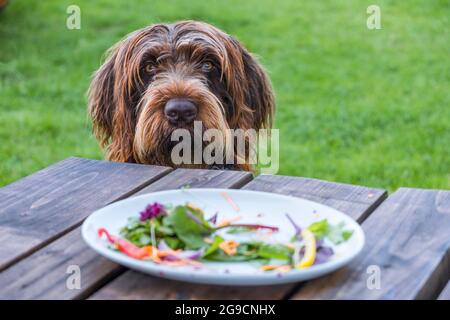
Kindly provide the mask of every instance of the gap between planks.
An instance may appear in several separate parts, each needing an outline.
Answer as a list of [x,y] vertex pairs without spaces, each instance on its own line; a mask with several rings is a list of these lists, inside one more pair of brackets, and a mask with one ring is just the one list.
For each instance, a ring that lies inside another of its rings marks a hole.
[[[39,240],[39,243],[31,246],[26,250],[0,265],[0,272],[4,271],[15,264],[62,237],[80,226],[85,218],[82,219],[82,220],[64,228],[63,230],[52,235],[42,240]],[[174,169],[166,167],[168,168],[162,168],[161,172],[155,174],[146,181],[123,193],[112,200],[107,202],[107,204],[124,199],[136,193],[145,188],[152,183],[158,180],[162,177],[170,173]],[[49,167],[43,169],[30,176],[24,178],[12,183],[11,186],[21,183],[28,178],[32,181],[34,175],[35,176],[44,173],[49,174],[45,171],[50,171],[51,173],[52,168],[62,165],[62,166],[71,161],[75,161],[74,165],[76,165],[76,161],[85,161],[90,162],[94,165],[102,163],[109,163],[106,161],[101,161],[71,157],[57,163]],[[8,185],[0,189],[5,190],[9,185]],[[7,226],[3,227],[7,229]]]

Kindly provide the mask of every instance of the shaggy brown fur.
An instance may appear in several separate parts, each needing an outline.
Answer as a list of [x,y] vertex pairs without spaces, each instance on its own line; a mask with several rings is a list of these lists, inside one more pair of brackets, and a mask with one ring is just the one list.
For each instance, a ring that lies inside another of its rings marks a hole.
[[[158,24],[135,31],[116,44],[108,51],[106,60],[93,77],[89,92],[89,112],[93,122],[93,130],[101,146],[106,149],[107,160],[123,162],[132,162],[161,165],[174,166],[169,156],[174,143],[170,139],[173,130],[178,128],[165,119],[164,107],[169,100],[175,98],[187,98],[196,105],[198,111],[196,119],[202,121],[204,129],[213,128],[221,130],[228,129],[258,129],[271,127],[274,108],[274,100],[271,85],[264,71],[248,51],[233,37],[206,23],[191,21],[182,21],[172,24]],[[246,170],[252,169],[247,163],[236,167]],[[195,167],[206,167],[204,164]]]

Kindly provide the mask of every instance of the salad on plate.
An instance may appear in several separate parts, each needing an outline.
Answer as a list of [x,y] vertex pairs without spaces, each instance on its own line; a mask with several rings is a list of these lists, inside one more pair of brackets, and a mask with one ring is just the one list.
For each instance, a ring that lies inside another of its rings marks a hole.
[[[106,240],[112,250],[116,250],[129,257],[140,260],[147,260],[152,263],[176,267],[186,265],[201,267],[204,262],[244,262],[255,263],[260,270],[269,271],[287,272],[291,270],[309,268],[315,265],[326,263],[335,256],[335,248],[351,238],[353,231],[346,229],[344,222],[332,224],[326,219],[319,220],[307,226],[299,226],[287,212],[285,216],[292,226],[292,235],[289,241],[283,242],[272,241],[271,236],[279,231],[279,227],[256,223],[240,223],[240,216],[220,219],[220,214],[216,213],[210,217],[206,218],[203,210],[191,203],[176,206],[155,202],[147,205],[138,215],[129,218],[127,224],[122,227],[118,235],[114,235],[104,228],[97,229],[98,236]],[[232,206],[236,206],[230,197],[226,198]]]

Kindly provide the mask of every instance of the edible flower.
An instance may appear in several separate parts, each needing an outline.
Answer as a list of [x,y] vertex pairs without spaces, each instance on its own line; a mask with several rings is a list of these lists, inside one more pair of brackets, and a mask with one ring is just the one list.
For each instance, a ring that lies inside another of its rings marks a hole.
[[140,213],[140,221],[144,221],[146,220],[155,218],[163,214],[165,214],[165,209],[163,205],[157,202],[155,202],[155,203],[147,205],[147,207],[141,212]]

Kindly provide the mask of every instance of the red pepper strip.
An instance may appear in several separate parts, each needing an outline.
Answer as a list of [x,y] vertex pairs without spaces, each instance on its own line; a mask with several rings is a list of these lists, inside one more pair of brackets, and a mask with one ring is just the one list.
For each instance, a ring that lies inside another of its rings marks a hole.
[[109,242],[115,245],[118,250],[127,255],[133,258],[138,259],[142,259],[149,256],[151,252],[152,247],[148,246],[141,248],[128,241],[118,237],[112,235],[104,228],[100,228],[98,231],[98,236],[100,237],[105,234]]

